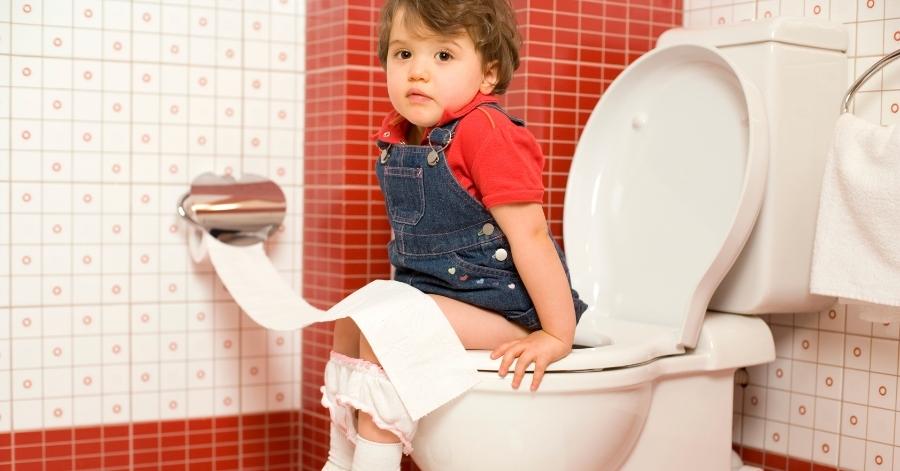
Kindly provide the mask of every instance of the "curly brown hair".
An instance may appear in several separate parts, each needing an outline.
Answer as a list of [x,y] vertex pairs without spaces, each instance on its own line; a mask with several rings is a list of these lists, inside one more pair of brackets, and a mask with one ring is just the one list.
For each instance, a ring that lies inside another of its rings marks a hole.
[[521,41],[516,24],[515,15],[509,0],[386,0],[381,10],[377,53],[382,66],[386,65],[392,22],[395,15],[402,10],[409,26],[425,27],[429,31],[443,35],[453,35],[464,29],[469,34],[482,58],[484,66],[496,62],[498,70],[498,81],[493,90],[494,94],[503,94],[507,88],[514,72],[519,66],[519,46]]

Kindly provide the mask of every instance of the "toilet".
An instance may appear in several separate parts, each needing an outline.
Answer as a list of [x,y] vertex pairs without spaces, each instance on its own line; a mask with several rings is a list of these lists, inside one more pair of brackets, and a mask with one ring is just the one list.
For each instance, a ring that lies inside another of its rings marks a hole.
[[824,160],[847,81],[847,33],[839,25],[807,19],[781,19],[704,29],[673,29],[661,35],[657,47],[627,67],[607,90],[584,127],[570,170],[564,209],[564,242],[573,284],[590,307],[577,327],[573,353],[550,367],[537,393],[528,392],[529,375],[518,392],[510,387],[512,375],[498,377],[499,360],[490,360],[488,351],[468,351],[482,381],[463,395],[421,419],[414,441],[413,459],[423,471],[730,470],[732,463],[734,373],[737,369],[774,360],[773,338],[767,324],[755,314],[810,312],[828,308],[835,300],[808,294],[809,269]]

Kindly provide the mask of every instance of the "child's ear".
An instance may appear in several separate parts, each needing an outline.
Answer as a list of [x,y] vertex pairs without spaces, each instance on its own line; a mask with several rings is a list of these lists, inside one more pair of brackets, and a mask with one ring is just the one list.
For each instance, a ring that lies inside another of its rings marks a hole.
[[498,61],[493,61],[485,66],[483,77],[480,87],[481,93],[487,95],[491,94],[498,82]]

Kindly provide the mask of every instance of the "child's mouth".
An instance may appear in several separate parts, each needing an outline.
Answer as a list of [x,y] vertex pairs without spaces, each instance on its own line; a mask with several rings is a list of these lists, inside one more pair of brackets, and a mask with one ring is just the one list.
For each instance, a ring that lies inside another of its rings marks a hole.
[[413,103],[425,103],[431,101],[431,98],[422,92],[416,89],[412,89],[407,94],[407,98]]

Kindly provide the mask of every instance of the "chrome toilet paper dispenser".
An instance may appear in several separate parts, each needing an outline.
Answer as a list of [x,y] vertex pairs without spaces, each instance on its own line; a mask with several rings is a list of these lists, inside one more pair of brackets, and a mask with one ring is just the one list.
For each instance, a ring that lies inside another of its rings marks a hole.
[[272,181],[262,176],[245,174],[238,180],[229,175],[218,175],[208,172],[195,177],[191,185],[190,190],[181,197],[176,211],[188,222],[204,230],[220,241],[234,245],[248,245],[264,241],[282,225],[286,212],[286,199],[280,187]]

